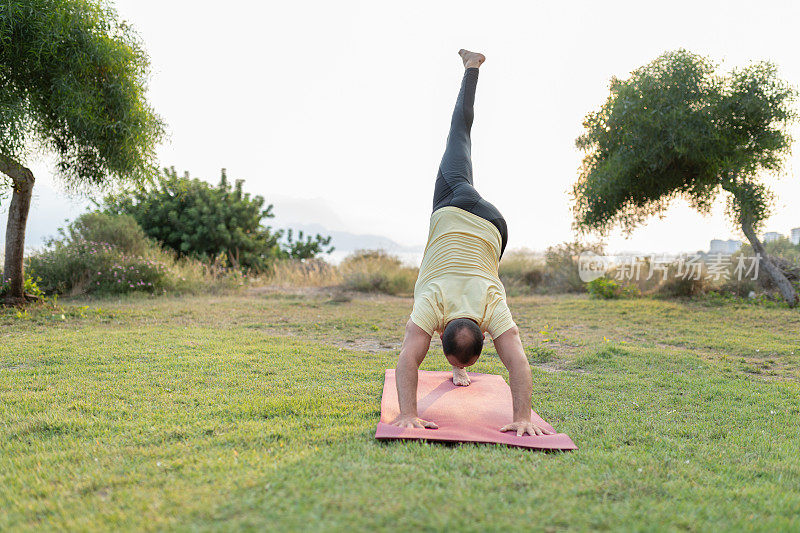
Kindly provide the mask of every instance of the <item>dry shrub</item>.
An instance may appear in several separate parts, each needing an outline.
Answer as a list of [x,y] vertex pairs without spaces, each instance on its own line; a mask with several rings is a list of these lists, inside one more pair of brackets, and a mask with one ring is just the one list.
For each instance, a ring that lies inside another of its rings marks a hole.
[[509,251],[504,254],[499,266],[499,276],[509,294],[513,295],[530,293],[540,286],[544,278],[544,259],[541,254],[537,254],[529,249],[518,249]]
[[672,297],[690,297],[705,294],[710,290],[712,285],[711,281],[707,278],[708,272],[705,264],[701,262],[697,263],[698,267],[696,270],[692,270],[690,274],[686,276],[686,266],[684,265],[681,275],[678,275],[678,263],[674,262],[669,264],[667,272],[667,279],[658,286],[655,292],[661,296]]
[[393,295],[412,294],[418,273],[418,269],[404,265],[399,258],[382,250],[359,250],[346,257],[338,268],[344,287],[348,289],[366,292],[380,292]]
[[547,293],[566,293],[585,292],[586,283],[580,279],[579,266],[579,256],[586,251],[592,251],[599,255],[603,254],[603,243],[583,243],[575,241],[563,243],[549,247],[543,255],[524,249],[505,252],[499,268],[500,277],[510,294]]
[[726,280],[718,287],[714,290],[719,293],[724,294],[731,294],[742,298],[749,297],[751,292],[758,293],[760,289],[756,280],[748,279],[739,279],[735,277],[734,278]]
[[604,255],[604,245],[600,243],[582,243],[578,241],[566,242],[547,248],[545,255],[544,277],[541,288],[541,292],[554,293],[575,293],[586,292],[586,283],[580,278],[579,259],[581,253],[591,251],[598,255]]
[[320,259],[292,259],[275,262],[270,273],[263,278],[265,283],[285,287],[295,287],[299,286],[310,287],[316,287],[338,285],[341,281],[341,277],[336,267]]
[[563,293],[585,292],[585,282],[579,278],[579,258],[581,253],[587,250],[591,250],[598,254],[604,253],[601,245],[593,246],[581,243],[577,242],[567,242],[548,247],[545,253],[545,274],[542,288],[544,292]]
[[[800,283],[800,265],[783,257],[770,255],[769,260],[785,275],[788,280],[796,286]],[[762,266],[759,270],[757,279],[759,287],[768,292],[777,292],[778,288],[770,276]]]

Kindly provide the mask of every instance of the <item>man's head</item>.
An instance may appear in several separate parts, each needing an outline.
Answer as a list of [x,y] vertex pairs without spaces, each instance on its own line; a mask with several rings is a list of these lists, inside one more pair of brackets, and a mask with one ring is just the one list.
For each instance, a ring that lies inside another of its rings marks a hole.
[[477,323],[472,320],[464,318],[459,318],[451,321],[447,324],[441,336],[442,343],[444,354],[451,365],[463,368],[473,365],[477,360],[482,350],[484,339],[484,335]]

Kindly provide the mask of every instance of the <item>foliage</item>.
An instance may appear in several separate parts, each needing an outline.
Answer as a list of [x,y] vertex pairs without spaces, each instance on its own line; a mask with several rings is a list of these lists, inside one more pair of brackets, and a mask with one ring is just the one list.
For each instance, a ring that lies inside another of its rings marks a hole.
[[13,182],[9,177],[2,173],[0,173],[0,213],[4,212],[3,211],[3,204],[4,200],[10,196],[10,190]]
[[95,277],[94,271],[90,271],[90,276],[88,280],[83,280],[86,284],[85,293],[93,292],[118,294],[137,291],[150,292],[163,291],[165,282],[168,277],[168,267],[165,263],[153,260],[149,260],[139,257],[121,254],[114,258],[113,264],[108,264],[106,269],[97,270]]
[[545,268],[544,283],[550,292],[585,292],[585,283],[580,279],[579,268],[579,255],[585,251],[591,251],[599,255],[603,254],[604,247],[602,243],[588,244],[574,241],[548,247],[545,253]]
[[125,253],[118,247],[109,243],[90,242],[78,240],[59,243],[28,257],[28,268],[42,279],[40,286],[49,294],[119,294],[134,293],[165,294],[200,293],[207,294],[234,291],[244,286],[248,279],[240,270],[228,266],[223,255],[209,264],[187,257],[180,258],[170,251],[152,247],[143,257]]
[[169,285],[169,258],[162,253],[158,244],[147,237],[141,228],[131,216],[96,212],[86,212],[63,228],[59,228],[56,236],[47,240],[44,250],[28,257],[28,267],[42,279],[42,289],[49,294],[103,293],[118,294],[136,291],[163,292]]
[[313,237],[309,235],[304,236],[304,232],[302,230],[298,232],[297,239],[294,239],[294,233],[291,228],[286,231],[286,241],[281,244],[281,248],[290,259],[312,259],[323,253],[329,254],[333,252],[335,248],[333,246],[329,246],[332,238],[331,236],[324,237],[318,233]]
[[188,171],[181,178],[173,167],[165,170],[154,186],[120,192],[106,197],[101,205],[107,213],[131,215],[150,237],[175,251],[180,256],[189,256],[208,263],[223,253],[234,268],[252,269],[257,272],[267,271],[278,258],[307,258],[331,252],[334,248],[324,249],[330,242],[330,237],[298,235],[297,241],[289,234],[287,242],[281,243],[283,230],[273,231],[271,227],[262,225],[262,219],[274,217],[271,204],[265,207],[264,197],[243,192],[244,180],[238,179],[231,185],[223,168],[219,184],[215,186],[196,178],[190,179]]
[[116,13],[107,3],[88,0],[6,0],[0,8],[0,154],[24,162],[32,148],[41,148],[56,155],[58,171],[68,185],[101,185],[108,176],[124,181],[143,182],[152,175],[155,147],[164,134],[164,125],[145,100],[149,67],[149,61],[137,35],[129,25],[117,19]]
[[215,187],[197,178],[190,179],[187,172],[180,178],[173,167],[166,169],[154,187],[126,191],[104,198],[104,208],[109,213],[131,215],[144,230],[147,235],[173,250],[181,256],[187,255],[207,262],[224,252],[233,266],[265,270],[272,261],[282,255],[279,245],[280,234],[261,224],[262,219],[272,217],[272,205],[264,207],[264,197],[258,196],[252,197],[242,190],[243,180],[238,180],[231,186],[223,169],[219,184]]
[[[764,248],[768,255],[773,259],[778,258],[783,259],[799,267],[800,267],[800,244],[794,245],[789,238],[783,236],[778,239],[763,243]],[[739,252],[746,256],[753,256],[755,252],[749,243],[744,243]]]
[[[230,267],[224,254],[206,263],[187,257],[181,258],[172,252],[164,249],[147,237],[131,216],[94,212],[83,214],[65,228],[59,228],[58,236],[48,240],[45,249],[27,258],[28,268],[39,276],[42,289],[49,294],[118,294],[141,292],[157,294],[172,293],[220,292],[239,288],[247,281],[240,270]],[[89,240],[103,237],[105,241]]]
[[792,106],[796,96],[796,90],[777,77],[775,66],[767,62],[755,63],[723,75],[717,73],[717,66],[708,59],[682,50],[663,54],[651,63],[633,71],[627,80],[612,78],[609,98],[599,110],[588,114],[583,123],[586,132],[575,141],[578,147],[586,152],[579,178],[573,189],[575,224],[580,231],[598,230],[602,235],[618,224],[626,233],[652,215],[664,212],[670,201],[681,195],[700,211],[706,213],[721,190],[728,190],[728,213],[736,223],[751,223],[755,229],[768,214],[772,194],[760,180],[761,175],[780,171],[791,144],[787,126],[797,118]]
[[[770,260],[795,287],[800,287],[800,246],[792,244],[788,238],[782,237],[776,240],[763,243],[764,248]],[[747,296],[752,290],[758,294],[765,292],[771,295],[778,290],[773,280],[764,269],[763,264],[758,268],[756,280],[749,279],[740,281],[733,279],[720,288],[726,292],[732,292],[741,296]],[[755,257],[755,253],[750,243],[745,243],[738,251],[731,256],[731,261],[735,264],[741,256],[747,259]]]
[[579,266],[579,257],[582,252],[590,250],[602,256],[604,247],[602,243],[583,243],[575,240],[548,247],[543,255],[526,250],[517,250],[507,251],[499,265],[499,275],[509,295],[540,293],[585,293],[585,283],[580,279]]
[[164,291],[169,273],[168,265],[162,261],[126,254],[118,247],[109,243],[87,241],[78,239],[61,242],[54,242],[44,251],[29,256],[27,268],[41,279],[40,286],[48,294],[104,293],[117,294],[138,291],[154,293]]
[[418,269],[404,266],[399,258],[381,250],[359,250],[348,256],[339,267],[344,286],[349,289],[367,292],[380,292],[393,295],[402,294],[412,294],[418,273]]
[[107,321],[112,315],[105,313],[102,308],[96,307],[91,309],[86,305],[63,305],[56,295],[50,297],[41,295],[38,300],[30,303],[24,307],[0,307],[0,325],[9,325],[22,323],[29,324],[42,324],[65,323],[88,318],[100,318]]
[[58,236],[47,240],[45,245],[51,247],[56,246],[58,241],[65,242],[75,242],[84,241],[110,244],[123,253],[136,256],[143,256],[158,246],[145,233],[132,216],[128,215],[117,215],[94,211],[82,214],[65,228],[58,228]]
[[623,297],[629,297],[638,296],[640,293],[637,287],[630,285],[624,285],[615,280],[604,277],[600,277],[591,281],[586,284],[586,288],[589,294],[594,298],[609,299],[617,299]]
[[[41,278],[33,279],[29,274],[24,277],[23,292],[27,295],[31,295],[40,299],[46,295],[39,285]],[[9,291],[9,280],[4,280],[0,278],[0,299]]]

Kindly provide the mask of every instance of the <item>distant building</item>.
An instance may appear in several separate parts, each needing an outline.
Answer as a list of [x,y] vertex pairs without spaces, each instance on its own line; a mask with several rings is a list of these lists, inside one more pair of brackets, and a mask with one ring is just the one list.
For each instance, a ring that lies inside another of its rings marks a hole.
[[732,254],[739,250],[742,245],[741,241],[730,239],[731,240],[714,239],[710,241],[709,254]]
[[795,228],[791,230],[791,240],[792,244],[796,245],[800,244],[800,226],[799,228]]
[[776,241],[780,239],[783,235],[777,232],[766,232],[763,237],[763,241],[766,243]]

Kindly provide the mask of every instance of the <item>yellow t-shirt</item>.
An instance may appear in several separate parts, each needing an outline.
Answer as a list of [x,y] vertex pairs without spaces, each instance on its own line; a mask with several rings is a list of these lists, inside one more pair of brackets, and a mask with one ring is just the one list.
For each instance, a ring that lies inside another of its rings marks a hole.
[[414,292],[414,305],[410,319],[431,336],[436,331],[441,332],[449,321],[458,318],[472,318],[494,339],[515,325],[506,302],[506,293],[498,275],[499,258],[501,251],[501,235],[497,228],[490,222],[465,210],[452,206],[437,209],[431,216],[429,235]]

